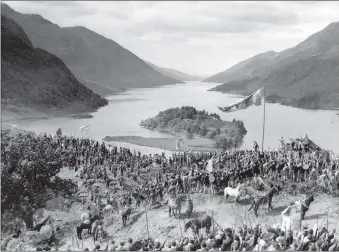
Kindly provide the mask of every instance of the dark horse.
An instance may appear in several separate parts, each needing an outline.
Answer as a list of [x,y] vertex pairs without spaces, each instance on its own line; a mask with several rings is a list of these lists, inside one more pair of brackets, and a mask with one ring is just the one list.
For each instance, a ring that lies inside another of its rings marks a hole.
[[79,224],[76,228],[77,235],[80,240],[82,239],[81,235],[83,230],[86,229],[88,230],[88,234],[91,234],[92,225],[95,221],[100,219],[99,215],[95,215],[91,218],[90,219],[90,223],[88,224],[83,223]]
[[144,196],[139,193],[134,192],[133,194],[132,192],[132,197],[135,199],[136,203],[136,207],[140,207],[140,203],[145,201],[146,199]]
[[128,220],[130,215],[131,215],[131,209],[130,207],[126,209],[126,210],[121,213],[122,218],[123,226],[125,226],[127,221]]
[[192,231],[197,235],[199,235],[199,231],[200,229],[205,227],[206,229],[206,233],[208,234],[212,225],[212,220],[211,216],[207,215],[201,219],[193,219],[185,223],[184,231],[186,232],[189,229],[187,228],[192,228]]
[[310,204],[314,201],[314,197],[312,193],[311,195],[309,195],[306,199],[302,201],[301,206],[301,220],[304,220],[305,219],[305,215],[308,210],[309,210]]

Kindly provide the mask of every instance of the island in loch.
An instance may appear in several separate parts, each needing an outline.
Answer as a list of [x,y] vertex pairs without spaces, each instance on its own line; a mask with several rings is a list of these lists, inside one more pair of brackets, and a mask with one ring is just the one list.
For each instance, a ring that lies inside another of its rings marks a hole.
[[216,149],[220,149],[237,148],[241,146],[244,137],[247,132],[243,122],[237,120],[227,121],[223,121],[218,114],[212,113],[211,114],[203,110],[201,111],[189,106],[184,106],[180,108],[171,108],[160,112],[155,117],[146,119],[141,121],[140,126],[148,129],[166,133],[171,137],[167,138],[146,138],[138,136],[105,136],[104,141],[124,142],[132,144],[157,148],[173,151],[177,150],[176,148],[176,144],[179,140],[181,151],[191,150],[198,151],[212,151]]

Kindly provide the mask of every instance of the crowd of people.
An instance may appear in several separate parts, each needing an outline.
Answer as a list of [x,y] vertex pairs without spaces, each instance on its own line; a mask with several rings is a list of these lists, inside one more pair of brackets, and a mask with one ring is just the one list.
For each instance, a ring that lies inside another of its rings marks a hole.
[[[174,188],[176,193],[208,192],[215,195],[226,187],[235,187],[251,179],[255,182],[256,190],[268,185],[262,181],[280,182],[284,184],[288,182],[311,183],[318,186],[325,192],[334,195],[338,195],[339,181],[339,158],[328,153],[306,149],[283,149],[260,152],[256,143],[253,150],[231,150],[205,153],[197,152],[181,152],[170,155],[145,155],[127,148],[119,148],[92,140],[61,135],[57,136],[42,134],[33,136],[33,142],[40,141],[44,143],[44,147],[54,155],[52,160],[59,159],[62,165],[76,170],[81,169],[80,178],[90,194],[89,200],[94,202],[103,209],[105,205],[111,204],[117,207],[131,206],[133,197],[139,207],[141,201],[145,201],[151,205],[164,200],[164,196]],[[324,227],[319,230],[307,229],[299,236],[290,231],[281,230],[277,227],[263,228],[259,224],[253,228],[242,227],[221,229],[216,236],[211,234],[207,237],[195,237],[191,239],[186,238],[179,241],[167,241],[162,244],[158,241],[148,240],[139,241],[140,250],[171,251],[213,251],[217,250],[226,251],[234,250],[238,251],[247,250],[288,250],[331,251],[339,249],[338,239],[334,237],[336,231],[329,231]],[[134,243],[131,238],[126,244],[122,242],[118,245],[112,244],[103,250],[131,251]],[[1,151],[2,157],[2,163],[7,164],[11,149],[2,145]],[[152,180],[145,176],[143,171],[156,166],[158,171],[152,175]],[[106,184],[105,196],[94,185],[98,183]],[[136,182],[134,187],[127,185],[132,181]],[[102,197],[107,199],[107,204],[101,202]],[[97,247],[93,250],[101,250]]]
[[[219,228],[215,234],[202,234],[191,237],[186,236],[179,239],[175,239],[167,237],[165,241],[161,242],[155,239],[141,239],[134,241],[131,237],[125,241],[121,241],[117,245],[114,240],[109,241],[102,247],[97,244],[92,248],[84,247],[83,251],[339,251],[339,238],[334,229],[330,230],[324,225],[321,228],[316,226],[312,228],[304,226],[302,231],[297,232],[290,230],[282,229],[279,225],[267,226],[262,226],[259,222],[253,227],[247,227],[247,225],[229,227],[224,229]],[[49,250],[49,248],[39,248],[36,250]]]

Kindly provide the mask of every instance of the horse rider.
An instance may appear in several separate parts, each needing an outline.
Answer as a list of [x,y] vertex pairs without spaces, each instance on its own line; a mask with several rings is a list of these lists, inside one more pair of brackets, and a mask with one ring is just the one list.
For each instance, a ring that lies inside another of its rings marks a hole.
[[87,224],[91,223],[90,222],[91,215],[90,210],[91,210],[89,206],[88,205],[87,211],[84,211],[81,215],[80,220],[81,218],[82,223]]

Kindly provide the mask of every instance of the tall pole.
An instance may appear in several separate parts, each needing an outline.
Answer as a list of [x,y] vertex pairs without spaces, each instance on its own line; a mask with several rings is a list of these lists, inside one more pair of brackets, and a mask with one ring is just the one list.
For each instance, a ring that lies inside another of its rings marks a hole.
[[147,226],[147,230],[148,240],[149,242],[149,233],[148,220],[147,211],[147,207],[145,204],[146,221]]
[[214,229],[215,231],[214,226],[214,222],[213,213],[213,209],[212,212],[212,218],[213,232],[213,236],[214,234]]
[[265,83],[263,86],[263,92],[264,102],[264,106],[263,121],[263,127],[262,142],[262,152],[264,152],[264,144],[265,128],[265,105],[266,101],[265,94]]

